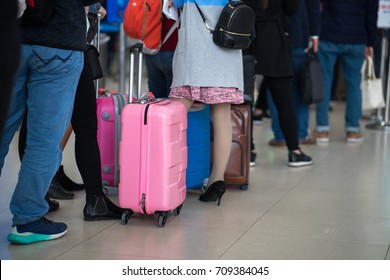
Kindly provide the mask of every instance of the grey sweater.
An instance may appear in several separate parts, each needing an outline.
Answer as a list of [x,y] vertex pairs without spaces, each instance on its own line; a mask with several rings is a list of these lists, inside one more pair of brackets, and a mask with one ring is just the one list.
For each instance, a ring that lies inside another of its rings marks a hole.
[[[179,36],[178,44],[175,51],[173,62],[173,79],[171,87],[188,86],[211,87],[233,87],[243,91],[243,73],[242,50],[226,49],[219,47],[213,43],[212,36],[208,31],[193,1],[187,0],[175,1],[176,8],[183,4],[183,9],[181,15],[181,26],[178,32]],[[215,26],[223,7],[227,2],[227,0],[209,0],[205,1],[196,1],[211,26]]]
[[52,19],[48,23],[34,26],[22,26],[23,36],[23,44],[38,45],[57,48],[82,51],[86,50],[86,16],[83,7],[93,2],[99,2],[99,0],[92,1],[80,0],[56,0],[55,9]]

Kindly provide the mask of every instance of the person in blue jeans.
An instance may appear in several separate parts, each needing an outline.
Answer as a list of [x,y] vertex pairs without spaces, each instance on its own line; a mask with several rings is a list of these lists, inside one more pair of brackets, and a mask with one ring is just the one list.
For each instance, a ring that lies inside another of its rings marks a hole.
[[[292,57],[293,70],[292,89],[293,101],[298,123],[298,137],[300,145],[308,145],[317,143],[314,139],[309,136],[309,106],[302,101],[299,85],[300,73],[303,65],[306,60],[306,55],[305,50],[309,45],[313,48],[314,52],[318,51],[320,27],[320,0],[300,0],[299,4],[299,8],[296,14],[290,18],[292,28],[291,35],[293,44]],[[267,103],[271,113],[272,121],[271,127],[275,137],[269,141],[269,146],[281,147],[286,145],[284,136],[280,127],[278,113],[275,105],[269,92],[267,92]]]
[[378,0],[364,0],[360,1],[350,0],[328,0],[323,2],[321,20],[320,46],[318,56],[322,66],[324,82],[324,100],[316,105],[316,130],[312,133],[318,142],[329,142],[329,134],[330,128],[328,115],[334,67],[335,63],[339,59],[347,86],[347,93],[345,121],[346,138],[347,142],[354,143],[364,141],[360,128],[359,122],[362,115],[362,99],[360,86],[361,78],[360,72],[365,57],[369,57],[373,58],[374,54],[373,47],[375,45],[377,29],[377,22]]
[[66,1],[56,1],[52,17],[47,23],[22,27],[23,33],[20,62],[13,89],[11,101],[0,148],[0,170],[1,170],[13,136],[20,125],[26,109],[28,109],[27,132],[27,143],[24,156],[21,164],[17,183],[10,204],[10,210],[13,215],[11,232],[7,237],[9,242],[19,244],[27,244],[59,238],[67,232],[67,225],[63,223],[50,221],[44,217],[49,208],[48,202],[44,198],[51,181],[61,162],[62,152],[60,142],[69,123],[71,117],[76,89],[83,66],[83,53],[86,49],[86,18],[84,7],[92,3],[86,0],[70,0]]

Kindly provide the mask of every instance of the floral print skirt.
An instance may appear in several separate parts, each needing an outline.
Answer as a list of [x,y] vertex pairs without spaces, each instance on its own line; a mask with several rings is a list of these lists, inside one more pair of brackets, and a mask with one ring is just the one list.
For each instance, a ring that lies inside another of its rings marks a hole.
[[206,87],[184,86],[176,87],[171,89],[169,97],[172,98],[184,99],[188,99],[208,104],[218,104],[223,103],[240,104],[244,102],[243,92],[238,90],[237,88],[227,87]]

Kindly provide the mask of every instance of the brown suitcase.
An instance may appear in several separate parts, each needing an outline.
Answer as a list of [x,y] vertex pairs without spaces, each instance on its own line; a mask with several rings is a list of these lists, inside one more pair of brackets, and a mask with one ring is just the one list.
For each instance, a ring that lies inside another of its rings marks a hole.
[[[250,145],[250,141],[251,137],[250,132],[250,104],[241,104],[239,105],[232,105],[231,108],[232,132],[232,142],[231,151],[227,167],[225,173],[224,180],[226,185],[232,185],[240,187],[243,190],[247,190],[249,183]],[[210,152],[211,156],[211,164],[213,159],[213,133],[212,122],[211,124],[211,148]]]

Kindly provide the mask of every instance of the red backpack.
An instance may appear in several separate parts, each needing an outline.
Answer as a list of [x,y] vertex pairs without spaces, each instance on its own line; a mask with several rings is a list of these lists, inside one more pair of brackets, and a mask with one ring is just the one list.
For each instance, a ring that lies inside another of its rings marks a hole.
[[130,0],[124,12],[124,30],[127,36],[130,37],[130,41],[131,45],[140,42],[144,44],[143,52],[147,54],[155,54],[159,51],[161,44],[162,15],[162,8],[163,0]]

